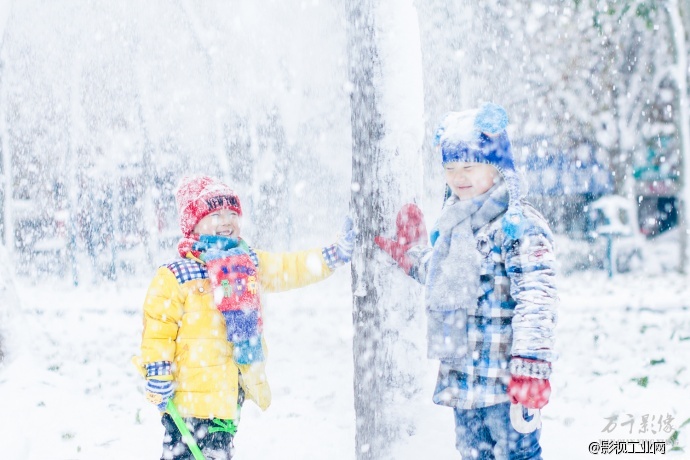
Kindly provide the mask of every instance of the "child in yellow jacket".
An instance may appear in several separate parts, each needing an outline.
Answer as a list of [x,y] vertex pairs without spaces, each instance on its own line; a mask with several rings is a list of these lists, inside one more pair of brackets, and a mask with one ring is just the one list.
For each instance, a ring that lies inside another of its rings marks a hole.
[[144,305],[144,324],[140,355],[135,362],[146,379],[147,398],[163,412],[162,422],[165,428],[163,459],[192,459],[191,454],[169,414],[165,412],[168,400],[172,400],[184,419],[206,459],[230,459],[240,408],[246,396],[264,410],[270,405],[271,394],[264,371],[266,348],[263,338],[263,319],[260,295],[265,292],[276,292],[299,287],[325,279],[339,266],[350,261],[355,234],[348,224],[335,244],[327,247],[292,253],[271,253],[251,248],[240,236],[242,210],[238,196],[226,185],[211,177],[198,176],[183,179],[175,194],[183,237],[178,246],[180,257],[159,268],[149,288]]

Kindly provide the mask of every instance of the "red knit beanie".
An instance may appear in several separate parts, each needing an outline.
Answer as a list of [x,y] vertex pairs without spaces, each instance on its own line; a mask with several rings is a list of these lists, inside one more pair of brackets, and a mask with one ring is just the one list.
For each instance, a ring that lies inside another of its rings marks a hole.
[[234,211],[241,217],[242,213],[239,198],[235,192],[227,185],[208,176],[188,176],[181,180],[176,193],[176,200],[180,222],[180,227],[184,236],[188,237],[201,219],[213,212],[220,209],[226,209]]

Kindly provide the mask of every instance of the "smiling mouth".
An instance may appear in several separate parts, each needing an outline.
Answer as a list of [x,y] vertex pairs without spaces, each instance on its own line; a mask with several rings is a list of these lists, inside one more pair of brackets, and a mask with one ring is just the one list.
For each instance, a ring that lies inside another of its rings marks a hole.
[[225,236],[232,236],[234,232],[232,231],[224,230],[226,231],[222,231],[216,232],[216,235]]

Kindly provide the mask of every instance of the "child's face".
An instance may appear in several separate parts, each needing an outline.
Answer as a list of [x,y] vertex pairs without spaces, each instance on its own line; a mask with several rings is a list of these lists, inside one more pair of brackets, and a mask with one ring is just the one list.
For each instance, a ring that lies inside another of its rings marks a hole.
[[467,200],[483,194],[489,190],[499,179],[499,173],[497,169],[491,165],[480,163],[450,162],[444,165],[445,175],[446,181],[452,192],[461,200]]
[[235,211],[225,209],[221,209],[211,213],[200,220],[194,228],[193,233],[201,235],[201,234],[210,235],[219,235],[237,238],[240,236],[240,218]]

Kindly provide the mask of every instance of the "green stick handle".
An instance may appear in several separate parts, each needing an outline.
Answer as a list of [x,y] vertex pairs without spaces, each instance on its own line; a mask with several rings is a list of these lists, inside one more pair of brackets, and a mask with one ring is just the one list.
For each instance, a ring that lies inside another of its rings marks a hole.
[[171,398],[167,402],[166,410],[171,416],[182,436],[183,441],[185,442],[196,460],[206,460],[202,453],[192,435],[184,422]]

